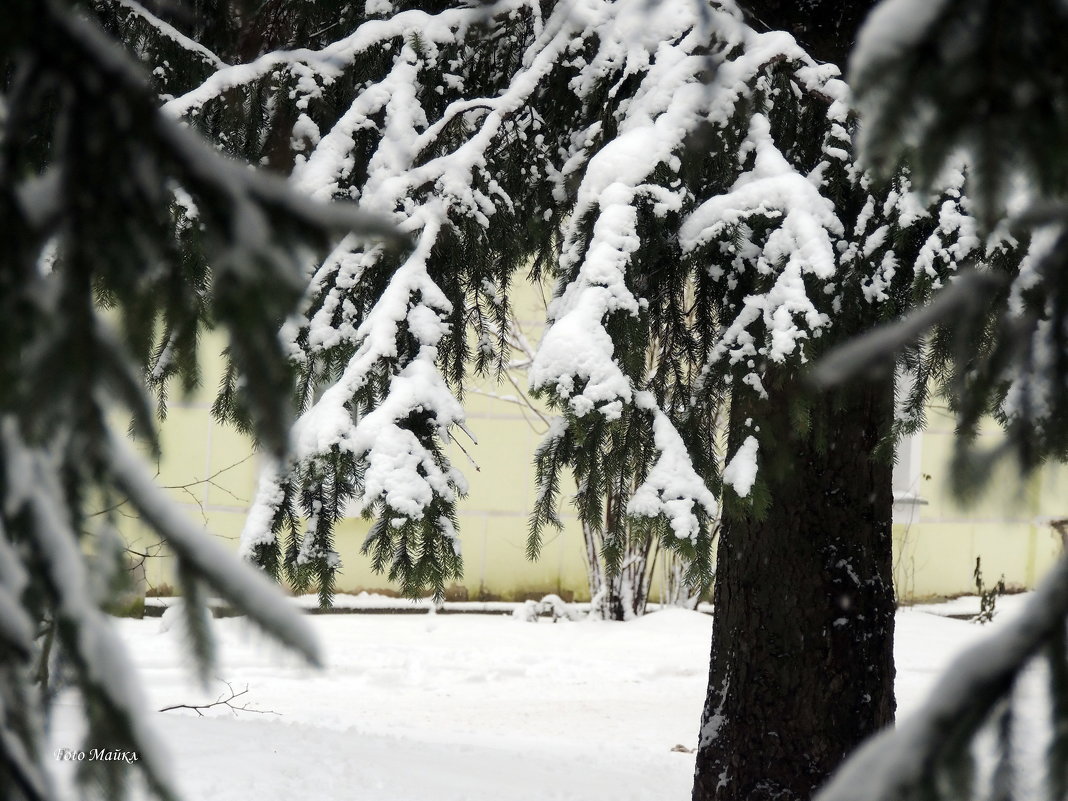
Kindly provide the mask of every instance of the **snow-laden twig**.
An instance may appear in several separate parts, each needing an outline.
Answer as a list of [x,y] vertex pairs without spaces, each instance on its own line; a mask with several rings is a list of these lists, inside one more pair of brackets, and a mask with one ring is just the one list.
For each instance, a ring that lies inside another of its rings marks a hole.
[[139,17],[159,31],[164,37],[173,41],[186,50],[195,54],[216,69],[224,68],[229,66],[216,54],[207,48],[201,43],[191,39],[183,34],[172,25],[161,19],[135,0],[115,0],[122,6]]

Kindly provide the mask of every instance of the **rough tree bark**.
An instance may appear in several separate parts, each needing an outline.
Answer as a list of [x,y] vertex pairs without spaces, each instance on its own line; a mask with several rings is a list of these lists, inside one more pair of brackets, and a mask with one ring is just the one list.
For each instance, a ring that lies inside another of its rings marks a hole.
[[[693,801],[806,801],[861,740],[894,721],[893,657],[894,597],[892,578],[892,463],[874,458],[874,448],[891,430],[893,403],[893,378],[863,384],[812,400],[809,430],[799,433],[789,412],[802,388],[794,376],[767,376],[769,397],[758,411],[737,399],[731,409],[729,452],[733,453],[749,433],[745,418],[761,420],[761,467],[771,495],[771,507],[761,520],[736,509],[725,509],[718,549],[713,639],[708,692],[703,713],[693,792]],[[844,65],[860,25],[875,0],[747,0],[742,6],[756,27],[789,31],[819,60]]]
[[[713,640],[709,687],[702,723],[693,796],[696,801],[807,800],[852,749],[871,734],[894,720],[893,653],[894,601],[891,558],[892,464],[872,456],[892,418],[892,384],[885,380],[816,400],[810,432],[798,437],[789,414],[762,417],[762,443],[772,443],[773,452],[762,451],[762,467],[773,501],[764,519],[726,510],[718,549]],[[788,379],[769,389],[768,409],[789,409],[798,383]],[[738,402],[730,413],[736,448],[746,431],[741,423],[755,411]]]

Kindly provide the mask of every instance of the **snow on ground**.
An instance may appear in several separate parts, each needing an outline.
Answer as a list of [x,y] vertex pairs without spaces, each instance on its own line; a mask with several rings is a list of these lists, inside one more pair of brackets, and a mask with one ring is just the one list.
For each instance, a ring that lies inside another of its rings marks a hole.
[[[909,607],[915,611],[920,611],[943,616],[975,616],[979,614],[981,607],[981,598],[976,595],[966,595],[947,601],[936,603],[917,604]],[[995,601],[995,613],[1004,620],[1018,614],[1030,596],[1030,593],[1017,593],[1013,594],[998,596]]]
[[[521,622],[507,615],[319,615],[307,619],[326,647],[328,668],[316,672],[268,643],[241,618],[215,620],[220,656],[218,678],[206,692],[197,686],[183,658],[183,634],[172,618],[116,621],[142,677],[152,708],[213,700],[226,691],[225,681],[248,693],[233,702],[278,714],[232,713],[227,708],[155,714],[157,729],[174,757],[176,775],[189,801],[289,801],[308,798],[371,801],[610,801],[689,798],[694,756],[672,748],[694,746],[705,684],[712,619],[700,613],[666,609],[632,622]],[[993,629],[905,608],[897,614],[898,700],[902,716],[918,706],[940,670],[960,650]],[[77,708],[69,701],[57,710],[53,746],[76,747],[80,741]]]

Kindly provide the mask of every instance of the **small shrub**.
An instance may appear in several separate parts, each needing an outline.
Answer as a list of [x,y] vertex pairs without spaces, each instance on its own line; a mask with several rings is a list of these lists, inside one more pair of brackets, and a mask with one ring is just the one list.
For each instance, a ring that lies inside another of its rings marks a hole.
[[981,567],[981,557],[977,557],[973,575],[980,600],[980,612],[972,621],[981,624],[988,623],[992,620],[996,610],[996,605],[998,598],[1007,593],[1003,574],[993,587],[987,588],[984,584]]

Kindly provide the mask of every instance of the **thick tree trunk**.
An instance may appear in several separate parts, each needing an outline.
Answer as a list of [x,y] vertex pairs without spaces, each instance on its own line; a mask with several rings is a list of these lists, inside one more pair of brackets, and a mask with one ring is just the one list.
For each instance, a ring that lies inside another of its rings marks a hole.
[[[801,432],[792,413],[803,387],[796,377],[768,375],[765,382],[770,397],[747,408],[736,392],[730,420],[730,453],[750,434],[746,419],[760,420],[760,468],[772,499],[766,515],[759,519],[729,506],[724,513],[717,557],[714,624],[709,686],[703,712],[693,795],[694,801],[805,801],[864,738],[894,720],[893,630],[895,605],[892,581],[892,463],[874,458],[874,448],[891,429],[893,400],[892,378],[809,399],[810,425]],[[741,0],[746,16],[758,29],[788,30],[815,58],[844,66],[859,27],[877,0]]]
[[892,464],[873,458],[873,450],[891,423],[893,391],[887,380],[812,400],[810,430],[798,435],[790,409],[796,405],[797,381],[771,386],[761,415],[737,402],[731,413],[731,453],[750,431],[744,422],[748,416],[760,421],[760,468],[772,501],[763,520],[727,508],[718,549],[710,681],[702,722],[693,796],[696,801],[788,801],[808,799],[851,750],[873,732],[892,722],[894,713],[892,642],[895,604],[891,579]]

